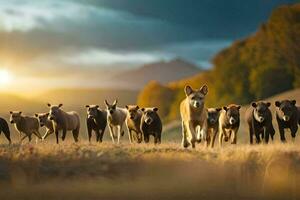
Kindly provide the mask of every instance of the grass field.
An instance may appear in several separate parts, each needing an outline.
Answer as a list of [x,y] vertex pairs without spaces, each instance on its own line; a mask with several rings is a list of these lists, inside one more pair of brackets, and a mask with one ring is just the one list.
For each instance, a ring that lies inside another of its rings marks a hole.
[[[86,95],[84,98],[76,97],[79,101],[73,102],[72,92],[50,102],[63,102],[65,110],[77,110],[81,116],[80,142],[74,145],[71,133],[67,133],[67,140],[59,145],[54,144],[54,134],[45,141],[37,144],[33,141],[29,144],[25,140],[22,145],[18,144],[19,137],[12,125],[10,125],[14,145],[8,146],[5,137],[0,134],[0,199],[41,199],[45,200],[52,199],[148,199],[236,199],[254,200],[259,199],[300,199],[300,139],[296,137],[296,142],[292,145],[289,132],[286,133],[288,144],[279,143],[279,136],[277,131],[274,143],[267,145],[259,145],[249,146],[247,128],[244,119],[245,105],[241,111],[241,127],[238,133],[238,146],[232,146],[225,143],[224,148],[206,149],[203,144],[198,145],[196,150],[180,148],[181,132],[180,122],[176,121],[169,124],[164,124],[164,130],[162,136],[162,145],[156,146],[152,144],[131,145],[127,143],[127,133],[122,139],[122,145],[112,145],[107,131],[104,137],[104,143],[96,145],[94,135],[91,144],[87,143],[85,119],[85,104],[102,102],[104,97],[100,97],[95,93],[94,97]],[[47,111],[47,107],[42,103],[25,102],[16,98],[7,97],[7,103],[0,108],[0,114],[8,120],[7,109],[23,109],[28,114]],[[276,99],[295,98],[300,102],[300,90],[293,90],[269,99],[273,104]],[[134,102],[134,93],[123,100],[122,105]],[[277,124],[274,119],[273,125],[277,129]],[[8,107],[13,100],[13,106]],[[44,134],[44,128],[39,131]],[[272,107],[273,113],[276,108]],[[41,101],[46,102],[46,98]]]
[[0,147],[0,199],[7,199],[135,199],[300,199],[299,189],[300,185],[300,150],[297,145],[289,144],[277,144],[250,146],[246,145],[239,145],[232,147],[218,148],[211,150],[199,145],[196,150],[182,149],[178,143],[166,143],[158,146],[148,145],[130,145],[125,143],[120,145],[113,145],[107,142],[101,144],[91,143],[93,144],[83,143],[75,144],[68,142],[57,146],[51,142],[36,145],[30,144],[8,146],[3,143]]

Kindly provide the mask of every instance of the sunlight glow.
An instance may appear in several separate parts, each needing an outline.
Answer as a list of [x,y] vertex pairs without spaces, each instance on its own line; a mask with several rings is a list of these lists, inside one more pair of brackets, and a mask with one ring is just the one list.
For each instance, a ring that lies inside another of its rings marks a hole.
[[4,69],[0,69],[0,87],[1,87],[10,83],[11,83],[12,79],[12,75],[8,70]]

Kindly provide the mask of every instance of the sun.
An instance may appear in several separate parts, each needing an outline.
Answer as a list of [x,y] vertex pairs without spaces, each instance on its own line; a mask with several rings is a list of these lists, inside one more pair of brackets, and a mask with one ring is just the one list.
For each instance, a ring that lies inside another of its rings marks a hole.
[[0,87],[4,85],[6,85],[10,83],[11,83],[12,79],[12,75],[8,70],[4,69],[0,69]]

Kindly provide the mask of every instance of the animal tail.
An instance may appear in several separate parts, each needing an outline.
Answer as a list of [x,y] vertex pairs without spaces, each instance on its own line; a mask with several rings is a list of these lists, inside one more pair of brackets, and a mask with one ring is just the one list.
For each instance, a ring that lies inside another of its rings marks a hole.
[[125,132],[126,131],[122,130],[121,135],[122,136],[124,136]]

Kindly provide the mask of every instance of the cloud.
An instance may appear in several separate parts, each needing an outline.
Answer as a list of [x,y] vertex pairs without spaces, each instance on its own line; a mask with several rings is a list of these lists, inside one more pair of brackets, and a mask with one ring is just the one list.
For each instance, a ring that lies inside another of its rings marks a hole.
[[167,55],[151,53],[133,52],[113,52],[105,51],[98,49],[89,49],[89,50],[78,52],[71,55],[65,55],[62,57],[62,61],[67,64],[71,65],[92,66],[99,65],[97,66],[112,65],[129,65],[134,66],[141,65],[145,63],[156,62],[154,61],[160,60],[169,59]]
[[138,0],[103,0],[99,1],[93,0],[62,0],[58,1],[50,0],[13,0],[9,1],[1,1],[0,8],[0,65],[13,66],[20,71],[43,69],[55,71],[75,67],[91,67],[132,66],[163,59],[170,59],[178,56],[207,67],[211,66],[209,61],[214,54],[231,43],[235,39],[241,37],[254,31],[259,23],[265,20],[273,7],[284,2],[292,2],[288,0],[276,0],[272,1],[258,0],[243,2],[239,0],[222,1],[215,1],[205,0],[201,1],[161,0],[142,1]]

